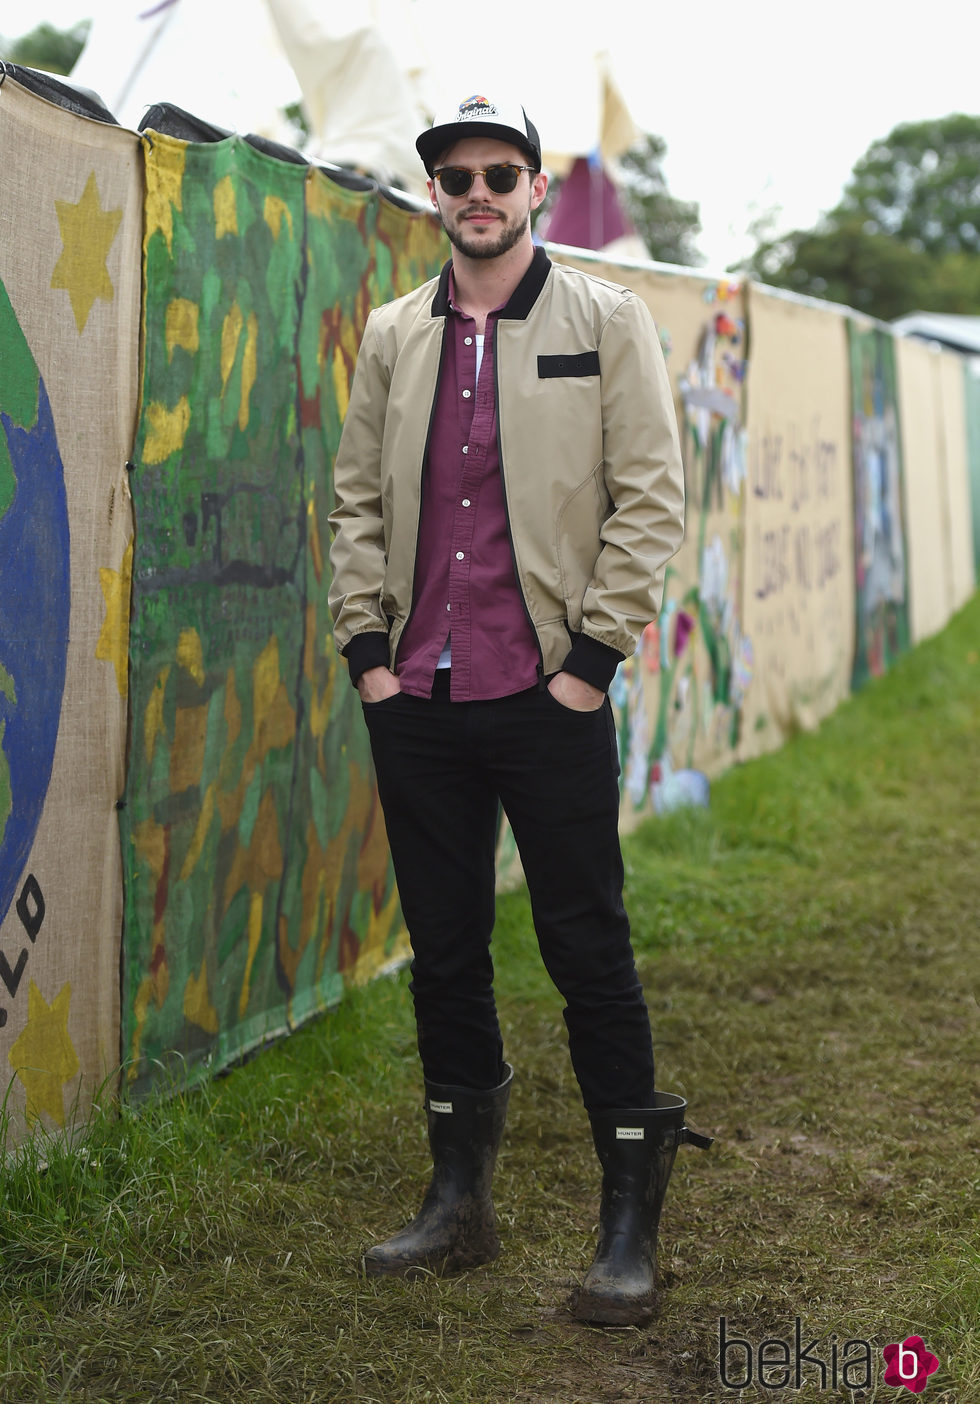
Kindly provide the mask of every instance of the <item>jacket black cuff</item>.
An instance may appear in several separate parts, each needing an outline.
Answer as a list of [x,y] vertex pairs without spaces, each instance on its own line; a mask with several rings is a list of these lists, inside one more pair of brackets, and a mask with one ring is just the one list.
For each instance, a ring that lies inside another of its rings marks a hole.
[[582,634],[573,636],[573,644],[562,665],[562,670],[575,675],[604,692],[608,690],[619,664],[625,658],[624,654],[588,636]]
[[376,667],[389,667],[389,639],[387,633],[376,631],[369,631],[355,635],[341,652],[348,664],[351,684],[355,686],[360,676],[369,669]]

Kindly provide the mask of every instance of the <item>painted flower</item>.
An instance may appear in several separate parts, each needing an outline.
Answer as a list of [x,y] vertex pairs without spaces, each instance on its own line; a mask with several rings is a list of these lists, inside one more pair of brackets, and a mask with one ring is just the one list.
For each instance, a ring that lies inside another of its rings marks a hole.
[[678,609],[676,616],[674,646],[675,657],[680,657],[685,650],[696,622],[693,616],[683,609]]
[[723,610],[728,592],[728,564],[724,544],[719,534],[715,533],[702,552],[699,594],[702,604],[720,614]]

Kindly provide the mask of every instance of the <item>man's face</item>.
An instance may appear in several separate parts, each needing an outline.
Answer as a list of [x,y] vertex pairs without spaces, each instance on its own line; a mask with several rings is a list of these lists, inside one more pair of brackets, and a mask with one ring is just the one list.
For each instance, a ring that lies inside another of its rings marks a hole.
[[[530,212],[541,204],[547,188],[547,178],[543,173],[521,172],[515,190],[502,196],[489,190],[482,175],[475,176],[470,188],[462,197],[447,196],[437,180],[429,180],[428,185],[431,200],[454,247],[473,259],[489,259],[501,256],[522,241],[528,229]],[[446,166],[460,166],[475,172],[497,164],[528,165],[528,157],[517,147],[496,139],[475,137],[460,140],[436,161],[436,170]]]

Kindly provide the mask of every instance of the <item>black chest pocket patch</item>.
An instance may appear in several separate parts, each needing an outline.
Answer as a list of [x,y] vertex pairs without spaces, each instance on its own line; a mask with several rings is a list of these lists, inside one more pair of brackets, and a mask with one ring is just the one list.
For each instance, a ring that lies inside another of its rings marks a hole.
[[537,356],[538,378],[580,377],[598,375],[600,371],[599,355],[597,349],[574,354],[542,355]]

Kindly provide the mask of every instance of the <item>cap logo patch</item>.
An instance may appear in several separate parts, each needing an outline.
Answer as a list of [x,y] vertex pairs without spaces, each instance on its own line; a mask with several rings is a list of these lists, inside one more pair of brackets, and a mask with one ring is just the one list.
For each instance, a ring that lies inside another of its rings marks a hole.
[[616,1138],[623,1140],[643,1140],[645,1137],[645,1131],[643,1127],[616,1127]]
[[480,120],[486,117],[497,115],[497,110],[489,100],[480,95],[472,95],[459,105],[458,120]]

